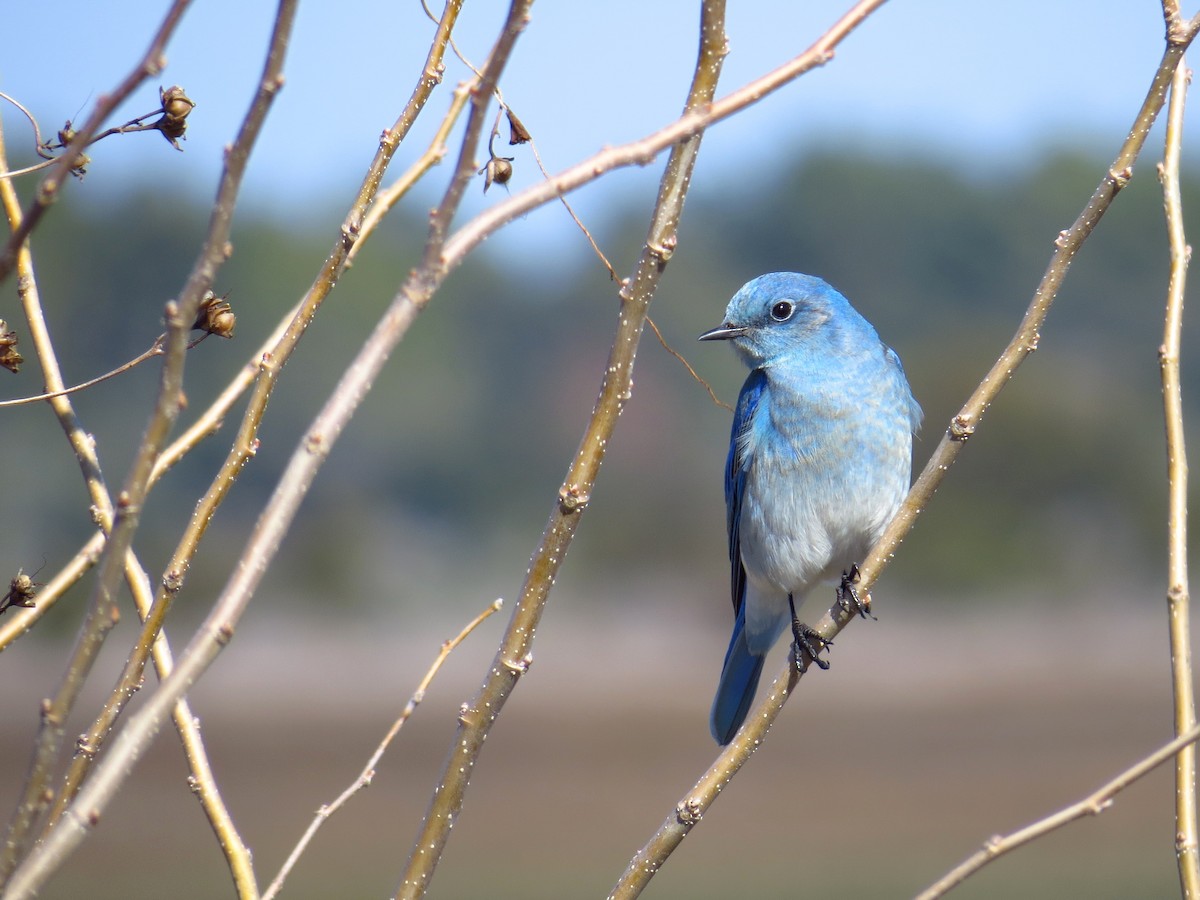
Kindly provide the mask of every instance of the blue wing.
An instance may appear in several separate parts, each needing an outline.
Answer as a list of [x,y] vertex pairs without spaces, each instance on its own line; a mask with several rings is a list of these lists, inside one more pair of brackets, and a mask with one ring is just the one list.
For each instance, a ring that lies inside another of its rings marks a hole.
[[725,485],[731,578],[731,595],[736,617],[733,631],[710,716],[710,727],[713,736],[719,744],[729,744],[750,709],[762,672],[765,656],[752,653],[747,646],[744,635],[746,574],[741,555],[740,540],[740,519],[748,470],[747,461],[742,457],[745,446],[742,436],[752,421],[767,384],[766,375],[760,368],[752,372],[742,388],[735,411],[725,474]]
[[744,599],[746,578],[741,556],[740,541],[740,517],[746,482],[748,466],[743,458],[743,433],[749,427],[767,384],[766,374],[760,369],[754,369],[742,387],[735,411],[725,472],[725,493],[727,508],[727,526],[731,572],[731,597],[735,613],[740,614]]

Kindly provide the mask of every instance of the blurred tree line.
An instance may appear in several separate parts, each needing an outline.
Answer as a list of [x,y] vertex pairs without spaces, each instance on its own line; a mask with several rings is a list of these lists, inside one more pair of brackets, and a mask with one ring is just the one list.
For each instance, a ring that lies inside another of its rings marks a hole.
[[[267,593],[304,605],[448,603],[510,594],[518,584],[598,385],[616,310],[615,287],[595,258],[579,253],[573,269],[538,278],[485,246],[425,311],[315,486]],[[952,163],[839,151],[813,151],[732,185],[701,180],[683,222],[680,246],[651,312],[667,340],[731,403],[745,373],[729,353],[693,342],[698,332],[719,323],[727,299],[744,281],[766,270],[796,270],[821,275],[841,289],[899,352],[927,415],[914,460],[922,466],[949,420],[1012,334],[1049,257],[1053,239],[1077,214],[1107,162],[1063,152],[1031,168],[982,177]],[[1146,162],[1073,266],[1035,355],[1000,399],[883,582],[915,599],[1048,591],[1066,596],[1135,591],[1155,600],[1163,593],[1165,486],[1158,366],[1167,266],[1159,186]],[[730,417],[649,334],[641,351],[633,394],[566,573],[616,603],[639,603],[645,585],[723,598],[703,605],[723,622],[726,573],[722,472]],[[160,333],[162,305],[183,282],[205,223],[206,207],[147,185],[100,204],[70,190],[34,241],[41,288],[68,381],[83,381],[139,353]],[[373,239],[320,315],[280,383],[265,420],[262,451],[247,469],[201,554],[191,591],[219,588],[222,558],[237,550],[318,398],[325,395],[414,260],[396,251],[424,232],[424,209],[412,208]],[[238,313],[236,341],[206,341],[189,356],[188,399],[199,410],[309,285],[334,235],[250,214],[235,228],[235,253],[216,283]],[[59,566],[93,527],[80,517],[78,471],[48,410],[29,406],[5,411],[0,448],[4,471],[5,567]],[[77,397],[84,424],[97,435],[110,488],[123,479],[156,385],[153,363]],[[145,562],[159,567],[232,439],[236,418],[153,494],[147,514],[165,518],[143,534]],[[644,212],[619,207],[594,231],[622,275],[642,235]],[[42,387],[32,359],[18,376],[2,378],[4,397],[34,394]],[[1187,386],[1197,380],[1196,323],[1188,321],[1183,362]],[[1185,210],[1200,209],[1199,182],[1185,185]],[[0,315],[25,331],[11,293]],[[331,205],[308,222],[341,221]],[[1194,423],[1195,394],[1184,391]]]

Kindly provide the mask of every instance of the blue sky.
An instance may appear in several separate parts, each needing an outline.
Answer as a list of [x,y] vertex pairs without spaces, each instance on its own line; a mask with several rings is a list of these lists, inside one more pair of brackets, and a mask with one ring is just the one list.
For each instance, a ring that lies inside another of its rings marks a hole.
[[[1082,143],[1109,159],[1114,153],[1143,95],[1163,46],[1160,6],[1152,0],[1010,0],[1005,4],[893,0],[846,41],[832,62],[708,134],[698,177],[701,189],[735,196],[744,179],[765,179],[805,146],[867,147],[876,152],[926,153],[979,173],[1024,164],[1054,145]],[[248,173],[245,203],[292,219],[343,205],[374,150],[379,132],[392,122],[411,90],[433,28],[416,0],[303,1],[286,71],[288,79]],[[550,169],[561,169],[604,146],[643,136],[678,114],[695,55],[697,11],[695,0],[618,0],[590,3],[541,0],[502,85],[508,100],[530,128]],[[95,147],[92,174],[75,190],[102,198],[137,173],[207,198],[214,188],[222,146],[230,140],[251,96],[275,4],[197,0],[168,50],[168,69],[121,110],[122,119],[154,109],[158,84],[182,84],[197,103],[182,157],[152,134]],[[0,87],[28,104],[50,131],[87,110],[95,97],[117,83],[146,45],[166,2],[69,0],[49,6],[33,2],[7,3]],[[722,79],[722,94],[798,54],[838,16],[849,1],[730,3],[728,30],[731,50]],[[482,61],[506,6],[497,0],[467,0],[457,34],[463,52]],[[654,166],[586,191],[577,199],[586,217],[601,218],[614,197],[658,176]],[[419,153],[465,68],[452,61],[445,82],[397,163]],[[30,138],[19,116],[9,106],[1,109],[11,151]],[[519,151],[513,190],[539,176],[530,159]],[[533,227],[557,232],[565,221],[560,210],[532,216]],[[473,208],[495,200],[472,192]]]

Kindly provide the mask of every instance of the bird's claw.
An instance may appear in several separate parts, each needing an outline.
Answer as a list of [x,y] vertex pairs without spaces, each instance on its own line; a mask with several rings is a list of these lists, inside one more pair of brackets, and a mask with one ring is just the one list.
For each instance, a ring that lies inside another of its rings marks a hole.
[[864,600],[859,594],[855,586],[860,582],[861,578],[857,564],[852,564],[848,571],[843,572],[836,594],[837,603],[842,610],[852,616],[857,613],[863,619],[870,617],[873,621],[878,619],[871,613],[871,605],[869,593]]
[[793,618],[792,627],[793,639],[793,655],[798,671],[802,672],[806,671],[810,662],[814,663],[823,670],[828,669],[830,665],[828,661],[820,658],[819,653],[828,647],[832,647],[832,642],[824,638],[817,632],[797,619]]

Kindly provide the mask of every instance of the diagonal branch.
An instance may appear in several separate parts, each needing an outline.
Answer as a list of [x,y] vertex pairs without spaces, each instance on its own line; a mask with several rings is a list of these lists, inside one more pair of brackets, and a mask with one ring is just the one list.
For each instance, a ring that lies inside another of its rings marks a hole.
[[919,895],[915,900],[935,900],[995,859],[1074,821],[1089,816],[1099,815],[1111,806],[1116,795],[1166,761],[1194,744],[1200,737],[1200,726],[1194,726],[1118,775],[1089,796],[1034,823],[1006,836],[996,836],[988,840],[980,850]]
[[[1037,348],[1041,326],[1075,255],[1133,173],[1132,167],[1163,104],[1172,76],[1200,26],[1200,15],[1180,29],[1168,29],[1167,44],[1146,96],[1116,159],[1071,227],[1059,233],[1050,262],[1013,339],[953,420],[893,521],[860,567],[862,592],[868,591],[897,550],[991,404],[1024,359]],[[781,670],[740,731],[635,856],[610,896],[621,899],[636,897],[760,744],[802,675],[790,663]],[[835,602],[813,628],[824,638],[831,641],[852,619],[852,615]]]
[[[560,568],[590,499],[606,448],[620,414],[631,393],[635,355],[652,296],[676,244],[678,225],[702,135],[701,129],[674,146],[663,173],[648,235],[633,277],[621,286],[617,327],[594,410],[532,558],[514,612],[494,660],[478,693],[460,712],[457,733],[396,894],[397,898],[416,898],[425,895],[462,807],[471,772],[494,722],[529,665],[534,635]],[[711,104],[726,51],[724,0],[711,0],[702,4],[699,54],[684,112],[690,113]]]
[[397,734],[423,700],[430,685],[449,655],[473,631],[485,620],[502,608],[503,600],[497,599],[463,628],[457,636],[444,642],[439,653],[400,714],[370,757],[358,777],[331,803],[323,804],[299,841],[264,894],[262,900],[272,900],[282,889],[284,882],[320,827],[354,795],[371,784],[376,773],[376,766]]

